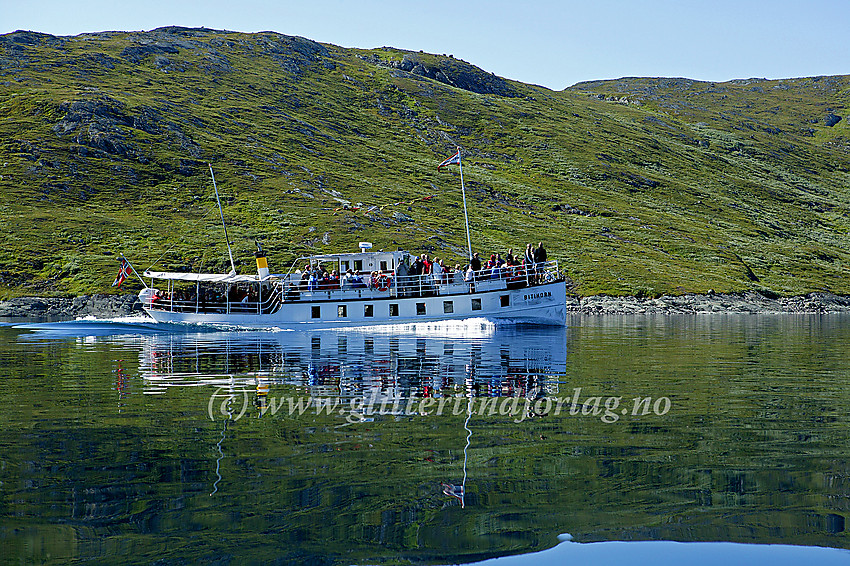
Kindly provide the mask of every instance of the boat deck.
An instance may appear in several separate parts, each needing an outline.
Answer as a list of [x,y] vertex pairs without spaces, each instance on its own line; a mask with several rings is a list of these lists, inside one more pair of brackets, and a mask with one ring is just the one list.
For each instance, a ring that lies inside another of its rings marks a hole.
[[435,279],[432,275],[396,276],[395,272],[382,273],[376,277],[369,274],[358,275],[355,279],[309,281],[301,281],[299,273],[253,281],[258,292],[247,293],[240,298],[234,291],[240,285],[228,284],[228,290],[221,293],[205,292],[197,282],[194,290],[181,291],[174,288],[173,281],[169,280],[169,289],[163,293],[154,293],[143,299],[143,306],[148,310],[182,313],[253,314],[274,314],[285,304],[392,300],[397,299],[458,296],[533,287],[563,280],[555,261],[530,266],[517,266],[495,270],[484,270],[477,272],[471,281],[461,280],[454,272]]

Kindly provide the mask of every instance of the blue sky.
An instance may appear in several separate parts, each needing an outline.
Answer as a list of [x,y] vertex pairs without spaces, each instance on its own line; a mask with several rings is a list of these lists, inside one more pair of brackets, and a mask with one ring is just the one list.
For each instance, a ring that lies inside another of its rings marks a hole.
[[754,77],[779,78],[850,73],[850,0],[605,0],[447,1],[414,2],[398,1],[284,0],[187,0],[126,2],[119,0],[0,0],[0,34],[22,28],[59,35],[108,30],[145,30],[168,25],[250,31],[270,30],[348,47],[393,47],[453,55],[498,75],[559,90],[580,81],[635,76],[673,76],[715,81]]

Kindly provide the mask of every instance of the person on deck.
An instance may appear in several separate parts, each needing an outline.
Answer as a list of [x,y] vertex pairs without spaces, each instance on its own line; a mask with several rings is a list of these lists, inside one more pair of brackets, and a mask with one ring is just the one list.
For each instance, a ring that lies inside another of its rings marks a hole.
[[[478,252],[474,252],[470,261],[469,266],[472,271],[476,274],[481,271],[482,265],[479,256]],[[476,276],[474,274],[473,278]]]
[[406,255],[396,268],[396,281],[397,291],[400,297],[404,297],[410,284],[409,279],[409,274],[410,270]]
[[526,247],[525,253],[524,260],[527,265],[530,265],[534,263],[534,252],[532,244],[528,243]]
[[417,276],[422,274],[422,263],[420,257],[416,256],[411,266],[409,271],[409,275],[413,276]]
[[422,259],[423,269],[422,274],[427,275],[431,273],[432,267],[432,262],[427,254],[423,254]]
[[435,286],[442,284],[442,279],[443,269],[440,260],[437,258],[435,258],[432,264],[431,269],[431,275]]
[[523,263],[524,268],[523,273],[524,277],[527,278],[528,282],[532,282],[534,271],[534,251],[533,247],[530,242],[526,247]]
[[456,264],[456,265],[452,274],[452,283],[462,283],[464,279],[464,270],[462,270],[460,264]]
[[542,282],[544,269],[547,258],[547,253],[544,247],[542,242],[539,242],[538,247],[534,250],[533,254],[535,265],[535,271],[538,283]]

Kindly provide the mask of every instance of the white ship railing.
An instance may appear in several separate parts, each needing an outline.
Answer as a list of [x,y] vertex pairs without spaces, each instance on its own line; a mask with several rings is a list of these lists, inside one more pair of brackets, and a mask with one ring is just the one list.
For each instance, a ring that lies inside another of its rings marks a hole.
[[556,260],[531,265],[509,266],[493,269],[482,269],[469,275],[460,272],[444,273],[438,276],[431,274],[400,276],[394,271],[382,272],[374,277],[370,274],[358,274],[355,279],[301,281],[299,272],[273,279],[271,286],[259,291],[266,294],[259,300],[230,300],[230,286],[217,292],[209,290],[193,293],[189,290],[182,293],[174,289],[170,280],[168,291],[162,293],[156,292],[145,298],[143,302],[145,307],[154,310],[189,313],[254,314],[269,314],[278,310],[283,303],[420,297],[454,295],[537,286],[563,279]]

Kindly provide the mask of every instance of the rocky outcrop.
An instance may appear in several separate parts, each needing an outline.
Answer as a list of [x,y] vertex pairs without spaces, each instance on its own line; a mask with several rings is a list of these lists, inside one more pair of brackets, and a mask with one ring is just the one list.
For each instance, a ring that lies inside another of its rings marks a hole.
[[756,292],[722,294],[692,294],[676,296],[663,296],[656,298],[593,296],[580,298],[570,297],[567,302],[568,312],[579,314],[612,315],[635,315],[658,314],[662,315],[683,314],[790,314],[794,313],[807,314],[850,313],[850,297],[840,296],[831,293],[817,292],[795,297],[780,297],[770,296]]
[[334,70],[335,64],[331,59],[328,49],[322,44],[302,37],[285,35],[272,32],[264,32],[257,34],[256,45],[268,56],[279,64],[283,70],[295,76],[303,75],[309,66],[320,63],[325,69]]
[[116,156],[146,163],[150,160],[131,140],[135,137],[129,134],[134,128],[150,134],[160,134],[164,131],[191,157],[199,158],[202,152],[200,146],[180,129],[176,123],[163,121],[161,111],[144,105],[131,110],[123,103],[111,97],[100,94],[62,103],[58,109],[65,112],[64,116],[54,125],[53,130],[58,136],[70,135],[76,145],[72,150],[81,155],[95,157]]
[[23,46],[35,47],[39,46],[60,47],[66,42],[66,39],[44,33],[31,31],[17,30],[17,31],[0,36],[0,45],[4,45],[8,49],[12,49]]
[[137,296],[133,294],[123,295],[110,295],[96,294],[80,296],[73,298],[54,298],[21,297],[0,302],[0,317],[16,318],[59,319],[73,319],[81,317],[92,316],[98,318],[109,318],[142,313],[141,304]]
[[414,75],[426,77],[451,86],[479,94],[492,94],[505,97],[517,97],[521,95],[504,79],[461,60],[450,57],[437,58],[435,63],[431,61],[436,58],[421,56],[414,53],[406,53],[400,61],[392,60],[388,61],[380,59],[376,56],[364,57],[369,63],[401,70]]

